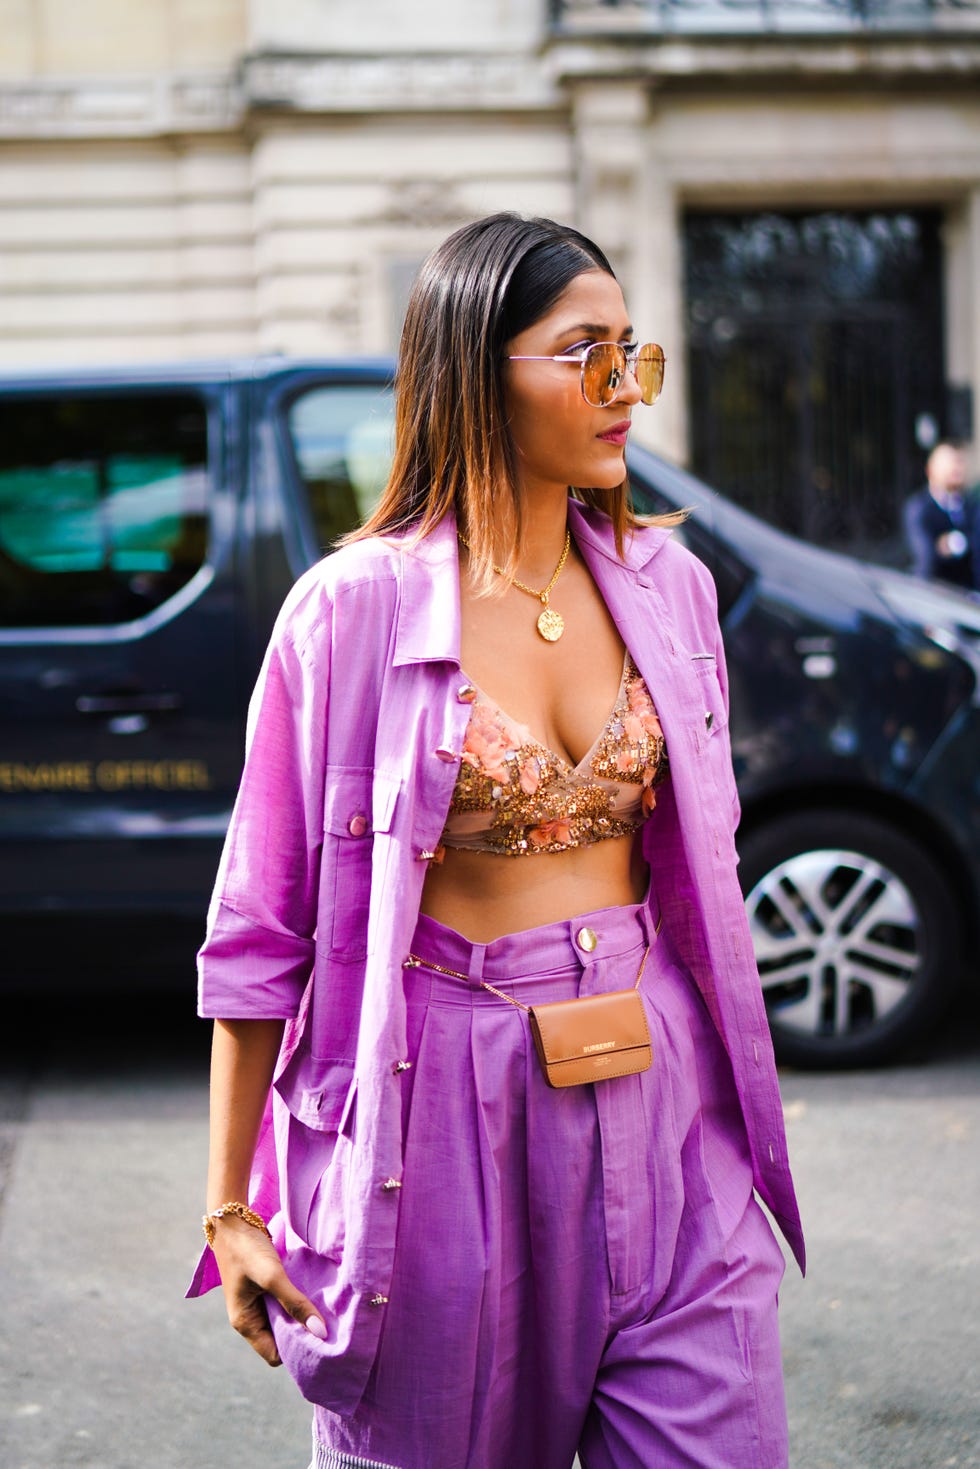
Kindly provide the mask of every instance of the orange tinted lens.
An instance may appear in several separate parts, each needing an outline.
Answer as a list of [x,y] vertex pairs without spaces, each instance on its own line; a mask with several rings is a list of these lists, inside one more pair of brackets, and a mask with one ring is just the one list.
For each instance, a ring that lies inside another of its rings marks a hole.
[[583,362],[582,377],[582,390],[587,402],[593,406],[606,406],[613,402],[622,385],[626,369],[626,356],[622,348],[615,344],[601,343],[590,347]]
[[662,349],[657,344],[646,344],[639,349],[635,371],[643,402],[648,405],[655,403],[663,387],[665,360]]

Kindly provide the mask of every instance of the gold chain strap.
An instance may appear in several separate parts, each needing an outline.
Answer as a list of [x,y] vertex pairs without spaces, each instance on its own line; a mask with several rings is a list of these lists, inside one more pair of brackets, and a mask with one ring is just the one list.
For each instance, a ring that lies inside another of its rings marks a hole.
[[[465,982],[469,981],[469,975],[445,967],[410,953],[403,967],[415,968],[422,967]],[[507,1003],[530,1014],[531,1007],[513,998],[485,981],[481,981],[481,987]],[[645,949],[633,989],[639,989],[651,946],[648,944]],[[659,934],[662,919],[657,922],[656,934]]]

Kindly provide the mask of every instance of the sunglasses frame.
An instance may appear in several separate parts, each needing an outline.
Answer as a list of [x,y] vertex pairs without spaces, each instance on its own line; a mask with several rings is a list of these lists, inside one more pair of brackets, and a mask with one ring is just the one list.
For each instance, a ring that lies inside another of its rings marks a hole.
[[636,376],[637,362],[644,351],[653,348],[659,353],[661,368],[661,385],[656,395],[649,403],[641,396],[644,406],[652,406],[659,398],[663,385],[663,373],[667,359],[659,343],[648,342],[629,349],[616,342],[595,342],[580,351],[547,356],[511,355],[505,360],[512,361],[547,361],[580,364],[580,388],[584,401],[591,407],[611,406],[617,399],[622,385],[616,389],[613,397],[606,404],[591,402],[585,391],[586,366],[590,354],[598,348],[611,347],[622,353],[624,360],[624,371]]

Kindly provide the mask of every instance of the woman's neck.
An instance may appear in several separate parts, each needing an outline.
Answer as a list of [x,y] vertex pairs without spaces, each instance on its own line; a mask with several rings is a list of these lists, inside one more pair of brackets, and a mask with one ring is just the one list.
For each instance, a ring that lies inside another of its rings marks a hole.
[[[564,487],[558,487],[546,493],[538,492],[525,499],[524,520],[519,551],[518,575],[532,585],[547,584],[563,552],[568,528],[567,521],[568,490]],[[506,559],[507,551],[502,542],[497,541],[498,564]]]

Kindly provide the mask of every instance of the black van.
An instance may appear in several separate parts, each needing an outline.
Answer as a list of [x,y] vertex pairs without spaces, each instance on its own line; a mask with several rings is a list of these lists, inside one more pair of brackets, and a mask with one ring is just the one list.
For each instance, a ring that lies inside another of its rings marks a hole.
[[[391,427],[390,365],[271,360],[0,377],[0,904],[7,913],[203,914],[239,773],[247,700],[275,614],[292,580],[371,507],[387,475]],[[977,939],[980,841],[980,605],[959,594],[813,548],[773,530],[660,460],[634,449],[629,468],[639,508],[693,507],[680,535],[711,568],[717,583],[731,673],[733,752],[742,802],[741,873],[777,1049],[784,1060],[813,1065],[863,1063],[889,1056],[936,1018]]]

